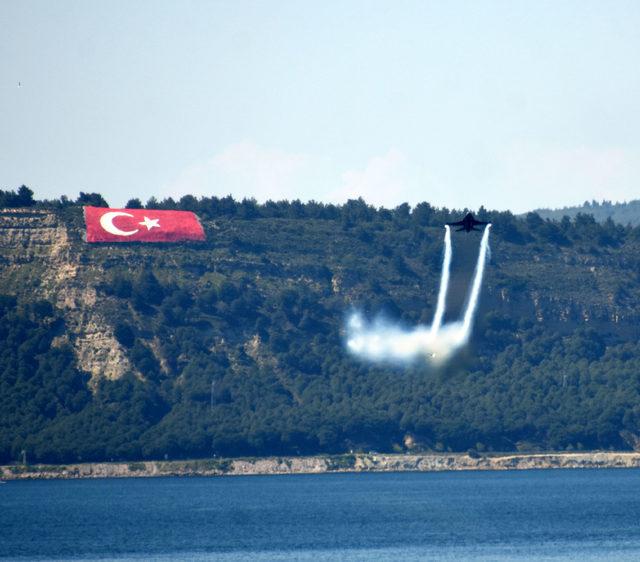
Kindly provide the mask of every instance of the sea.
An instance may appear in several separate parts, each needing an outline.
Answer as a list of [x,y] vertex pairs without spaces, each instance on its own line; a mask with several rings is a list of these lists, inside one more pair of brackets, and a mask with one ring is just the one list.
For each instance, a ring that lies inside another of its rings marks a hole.
[[0,560],[102,560],[135,561],[159,560],[285,561],[508,560],[640,560],[640,470],[636,469],[493,471],[489,472],[397,473],[349,473],[312,475],[11,481],[0,485]]

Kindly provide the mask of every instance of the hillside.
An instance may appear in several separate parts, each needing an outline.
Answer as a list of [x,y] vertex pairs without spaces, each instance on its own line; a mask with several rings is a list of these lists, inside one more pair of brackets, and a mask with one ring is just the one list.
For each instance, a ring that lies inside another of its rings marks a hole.
[[[411,324],[432,320],[442,255],[442,223],[462,213],[423,205],[378,211],[357,200],[340,207],[295,202],[260,205],[218,198],[149,202],[152,208],[181,208],[199,213],[208,241],[188,244],[85,244],[81,203],[97,203],[89,195],[74,204],[66,200],[41,203],[23,198],[0,210],[0,458],[2,464],[20,458],[23,450],[30,461],[55,462],[324,453],[359,451],[435,451],[630,448],[640,430],[640,229],[596,222],[585,216],[555,224],[532,213],[519,220],[509,213],[478,213],[493,220],[492,249],[473,338],[466,350],[441,370],[419,362],[407,367],[373,365],[356,361],[344,350],[342,329],[345,315],[354,308]],[[478,236],[455,233],[449,319],[462,309],[477,250]]]
[[586,201],[583,205],[578,206],[566,207],[559,209],[539,209],[535,211],[543,218],[561,221],[564,215],[574,219],[579,214],[585,214],[592,215],[596,221],[603,223],[609,219],[619,224],[636,226],[640,225],[640,200],[632,200],[632,201],[621,203],[613,203],[610,201],[604,201],[600,202],[594,201],[590,202]]

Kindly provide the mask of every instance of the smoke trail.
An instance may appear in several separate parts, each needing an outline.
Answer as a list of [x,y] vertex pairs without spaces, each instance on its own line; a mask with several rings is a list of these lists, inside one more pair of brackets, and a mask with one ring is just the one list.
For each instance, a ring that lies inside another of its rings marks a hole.
[[464,316],[463,325],[464,341],[466,342],[470,335],[472,321],[475,315],[486,261],[487,253],[489,246],[489,232],[492,224],[488,224],[485,228],[481,241],[480,250],[479,254],[468,304]]
[[450,229],[449,225],[445,225],[445,236],[444,241],[445,247],[440,286],[437,301],[437,305],[436,310],[432,324],[431,329],[432,334],[436,334],[440,328],[444,314],[446,305],[446,298],[450,274],[450,265],[452,256],[451,237]]
[[437,364],[444,362],[467,342],[470,336],[473,321],[477,307],[489,246],[489,230],[491,225],[487,225],[482,236],[478,258],[463,320],[442,325],[442,317],[444,313],[446,292],[448,283],[450,253],[447,259],[447,235],[450,231],[445,232],[445,256],[437,309],[432,327],[420,325],[411,330],[387,323],[379,319],[370,324],[365,323],[361,315],[357,313],[353,314],[348,321],[346,329],[347,335],[347,348],[355,355],[374,361],[401,362],[411,361],[421,356]]

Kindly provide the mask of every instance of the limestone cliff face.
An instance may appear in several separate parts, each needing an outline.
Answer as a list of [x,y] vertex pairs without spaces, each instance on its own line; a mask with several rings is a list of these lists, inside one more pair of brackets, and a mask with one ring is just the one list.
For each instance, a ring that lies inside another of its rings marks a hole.
[[54,212],[28,209],[0,209],[0,277],[4,291],[18,295],[31,294],[49,300],[63,311],[66,327],[65,333],[58,341],[66,339],[74,346],[80,368],[90,373],[93,386],[99,377],[118,378],[132,368],[121,346],[114,337],[112,328],[101,313],[101,304],[88,274],[91,268],[80,264],[81,250],[73,240],[67,227]]

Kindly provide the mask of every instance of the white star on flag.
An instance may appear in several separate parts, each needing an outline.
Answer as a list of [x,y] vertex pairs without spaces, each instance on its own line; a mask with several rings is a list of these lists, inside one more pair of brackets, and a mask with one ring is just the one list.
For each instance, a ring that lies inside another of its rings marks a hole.
[[159,221],[159,219],[151,219],[145,216],[143,221],[138,224],[142,225],[146,227],[148,231],[155,227],[156,228],[160,228]]

